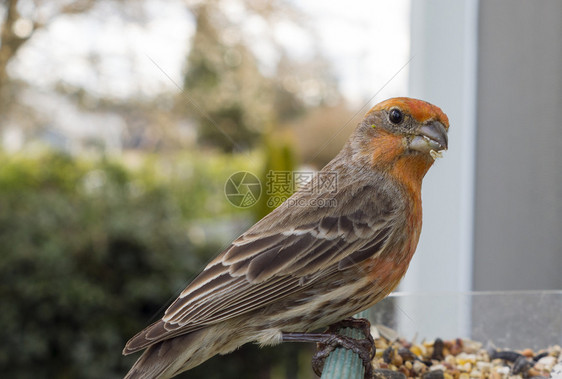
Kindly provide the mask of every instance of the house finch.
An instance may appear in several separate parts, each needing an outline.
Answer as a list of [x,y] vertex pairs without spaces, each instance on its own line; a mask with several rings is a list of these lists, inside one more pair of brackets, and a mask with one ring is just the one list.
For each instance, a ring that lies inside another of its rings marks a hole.
[[[418,242],[422,223],[421,190],[422,179],[441,150],[447,149],[448,118],[439,108],[424,101],[407,98],[393,98],[375,105],[363,118],[339,154],[288,200],[245,232],[208,264],[169,307],[161,320],[154,323],[129,340],[122,353],[127,354],[146,349],[129,372],[126,378],[169,378],[200,364],[216,354],[226,354],[249,342],[272,346],[283,341],[320,341],[317,333],[307,340],[305,333],[334,323],[372,306],[391,292],[405,274]],[[321,185],[327,177],[336,178],[337,186]]]

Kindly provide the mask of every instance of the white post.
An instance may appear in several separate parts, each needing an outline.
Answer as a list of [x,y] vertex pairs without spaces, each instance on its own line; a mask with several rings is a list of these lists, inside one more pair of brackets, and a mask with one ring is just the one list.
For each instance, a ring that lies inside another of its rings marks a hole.
[[[411,14],[411,53],[413,57],[410,68],[410,96],[428,101],[440,107],[450,119],[449,150],[438,160],[425,178],[422,193],[424,217],[424,223],[419,245],[408,272],[400,288],[403,292],[469,292],[472,286],[474,177],[476,127],[475,122],[477,46],[477,0],[450,1],[446,0],[412,1]],[[459,309],[456,315],[451,314],[450,304],[439,304],[439,297],[408,297],[400,297],[398,310],[401,330],[409,331],[409,337],[416,333],[461,333],[469,331],[469,309]],[[433,324],[420,325],[429,321],[425,315],[422,321],[416,314],[424,315],[433,314]],[[434,317],[442,314],[440,308],[449,317]],[[438,335],[424,335],[429,339]],[[445,323],[450,319],[451,325]]]

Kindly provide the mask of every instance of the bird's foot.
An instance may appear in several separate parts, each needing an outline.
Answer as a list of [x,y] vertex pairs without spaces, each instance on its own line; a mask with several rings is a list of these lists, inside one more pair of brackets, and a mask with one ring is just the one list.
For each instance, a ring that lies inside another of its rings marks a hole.
[[317,344],[317,350],[312,359],[312,366],[315,373],[319,376],[321,376],[326,358],[337,348],[344,348],[352,351],[360,357],[365,368],[364,378],[371,378],[373,374],[373,370],[371,362],[375,352],[375,348],[368,338],[360,339],[356,339],[349,337],[336,334],[328,334],[326,340]]
[[371,325],[367,318],[357,318],[349,317],[333,324],[329,325],[325,333],[336,333],[340,330],[346,328],[357,329],[361,331],[365,337],[370,343],[371,346],[373,346],[373,350],[371,358],[373,358],[375,353],[374,348],[375,343],[373,338],[371,334]]
[[[370,332],[370,324],[368,320],[361,319],[348,318],[334,324],[330,325],[325,333],[283,333],[282,340],[286,342],[316,342],[318,350],[312,359],[312,366],[315,373],[319,376],[321,376],[325,361],[331,352],[340,347],[350,350],[357,354],[361,359],[365,368],[365,378],[372,378],[373,374],[373,370],[371,362],[374,356],[376,351],[373,339]],[[366,338],[358,339],[341,335],[336,332],[344,328],[351,328],[361,330]]]

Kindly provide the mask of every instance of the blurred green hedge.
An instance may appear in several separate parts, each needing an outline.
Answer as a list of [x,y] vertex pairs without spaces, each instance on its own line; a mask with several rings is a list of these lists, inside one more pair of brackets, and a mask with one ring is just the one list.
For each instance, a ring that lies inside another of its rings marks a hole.
[[[248,170],[256,169],[246,158],[238,160],[230,156],[176,159],[174,164],[143,158],[134,170],[112,160],[81,160],[57,153],[43,153],[30,157],[0,154],[0,369],[3,377],[26,378],[117,378],[124,374],[138,356],[122,357],[121,351],[126,340],[162,315],[162,305],[171,300],[220,248],[239,231],[235,229],[251,222],[251,214],[243,213],[228,204],[222,190],[227,176],[245,164]],[[269,377],[269,370],[289,355],[295,359],[295,351],[289,348],[263,350],[258,354],[255,347],[248,347],[232,355],[220,358],[220,366],[203,365],[188,376],[206,378]],[[223,220],[222,237],[217,239],[215,220]],[[256,354],[267,372],[256,372]]]

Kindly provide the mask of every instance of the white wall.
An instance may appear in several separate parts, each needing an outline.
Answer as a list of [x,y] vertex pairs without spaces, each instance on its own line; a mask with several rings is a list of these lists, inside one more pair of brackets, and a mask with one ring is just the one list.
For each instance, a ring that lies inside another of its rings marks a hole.
[[[400,287],[401,291],[411,292],[444,291],[463,292],[471,290],[474,186],[475,99],[477,24],[477,1],[424,0],[412,2],[411,15],[411,53],[413,57],[410,68],[410,96],[428,101],[440,107],[450,119],[449,150],[435,164],[425,178],[422,194],[423,198],[424,223],[420,242],[407,274]],[[429,305],[427,296],[417,301],[415,297],[407,297],[402,300],[398,310],[404,323],[411,325],[412,331],[416,331],[416,312],[423,307],[432,307],[432,312],[439,313],[437,307],[447,307],[437,301]],[[467,322],[462,310],[458,315],[461,326]],[[439,318],[437,327],[443,331],[446,327]],[[456,328],[459,322],[455,319],[450,328]],[[443,310],[450,314],[449,308]]]

